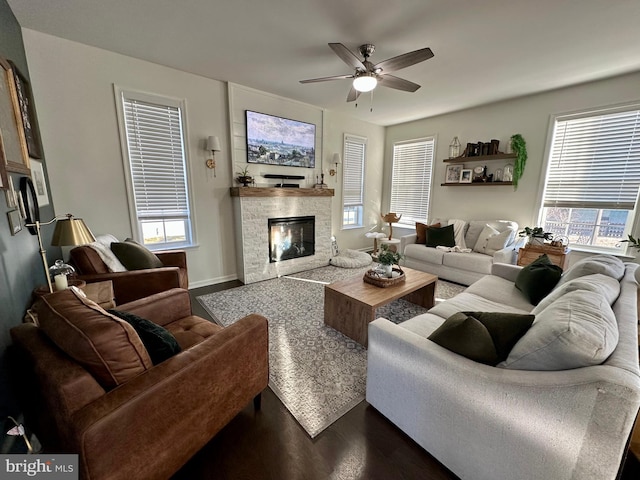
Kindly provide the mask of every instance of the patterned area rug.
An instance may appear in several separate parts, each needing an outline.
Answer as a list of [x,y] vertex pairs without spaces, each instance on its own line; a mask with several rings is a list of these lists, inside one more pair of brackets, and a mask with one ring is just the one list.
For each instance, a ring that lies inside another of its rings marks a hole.
[[[305,430],[313,438],[364,399],[366,383],[366,349],[341,333],[323,324],[324,284],[363,274],[369,268],[349,269],[328,266],[304,272],[201,296],[197,299],[219,324],[226,326],[251,313],[259,313],[269,320],[270,387]],[[377,315],[398,323],[425,312],[424,308],[402,300],[398,300],[377,310]],[[464,287],[439,280],[436,287],[436,301],[452,297],[462,291]]]

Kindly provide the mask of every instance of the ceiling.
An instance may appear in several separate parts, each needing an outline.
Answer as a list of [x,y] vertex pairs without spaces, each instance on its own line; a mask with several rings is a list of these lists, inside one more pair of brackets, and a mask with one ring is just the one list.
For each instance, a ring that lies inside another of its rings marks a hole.
[[[22,27],[24,27],[218,80],[232,82],[343,113],[380,125],[390,125],[515,97],[640,70],[640,0],[274,0],[7,0]],[[373,43],[377,48],[370,60],[374,63],[423,47],[431,47],[435,58],[399,71],[394,74],[423,86],[416,93],[409,93],[381,87],[375,88],[372,102],[369,94],[362,94],[357,105],[346,102],[350,79],[302,85],[298,80],[353,73],[328,46],[329,41],[342,43],[354,52],[362,43]]]

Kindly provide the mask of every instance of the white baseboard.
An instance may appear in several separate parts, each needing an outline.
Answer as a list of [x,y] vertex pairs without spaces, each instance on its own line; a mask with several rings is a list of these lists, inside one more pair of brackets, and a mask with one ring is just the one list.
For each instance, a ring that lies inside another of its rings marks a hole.
[[189,282],[189,287],[190,289],[194,288],[198,288],[207,286],[226,282],[231,281],[238,280],[238,276],[236,274],[221,277],[217,277],[210,279],[203,280],[195,282]]

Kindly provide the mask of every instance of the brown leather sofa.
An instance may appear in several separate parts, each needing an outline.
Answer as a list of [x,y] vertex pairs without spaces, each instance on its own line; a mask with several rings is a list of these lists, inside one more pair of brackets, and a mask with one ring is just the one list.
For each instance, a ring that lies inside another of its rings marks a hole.
[[150,269],[134,270],[123,272],[111,272],[95,250],[88,246],[84,245],[71,249],[70,254],[70,262],[76,269],[76,278],[89,283],[112,280],[115,297],[117,304],[126,303],[174,288],[188,289],[188,277],[186,253],[181,251],[154,252],[164,265],[164,267]]
[[169,478],[253,399],[255,407],[259,408],[260,393],[268,384],[268,342],[267,319],[258,315],[250,315],[225,328],[192,314],[187,290],[174,289],[117,307],[159,324],[171,332],[183,350],[154,366],[138,336],[129,324],[108,313],[72,288],[42,297],[36,307],[39,324],[25,323],[12,328],[12,367],[19,379],[26,422],[38,436],[47,453],[79,453],[80,477],[86,480],[111,479],[136,480]]

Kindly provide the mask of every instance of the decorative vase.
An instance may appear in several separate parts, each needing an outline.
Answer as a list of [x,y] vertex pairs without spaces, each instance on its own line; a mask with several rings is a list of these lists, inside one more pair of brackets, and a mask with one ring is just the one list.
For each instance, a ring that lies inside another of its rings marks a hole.
[[455,136],[452,142],[449,147],[449,158],[451,159],[459,157],[460,155],[461,144],[460,143],[457,136]]
[[382,268],[383,272],[387,278],[392,278],[393,265],[388,265],[384,264],[386,265],[382,265]]
[[237,181],[243,185],[245,187],[246,187],[253,182],[253,180],[251,176],[238,176],[237,179]]

